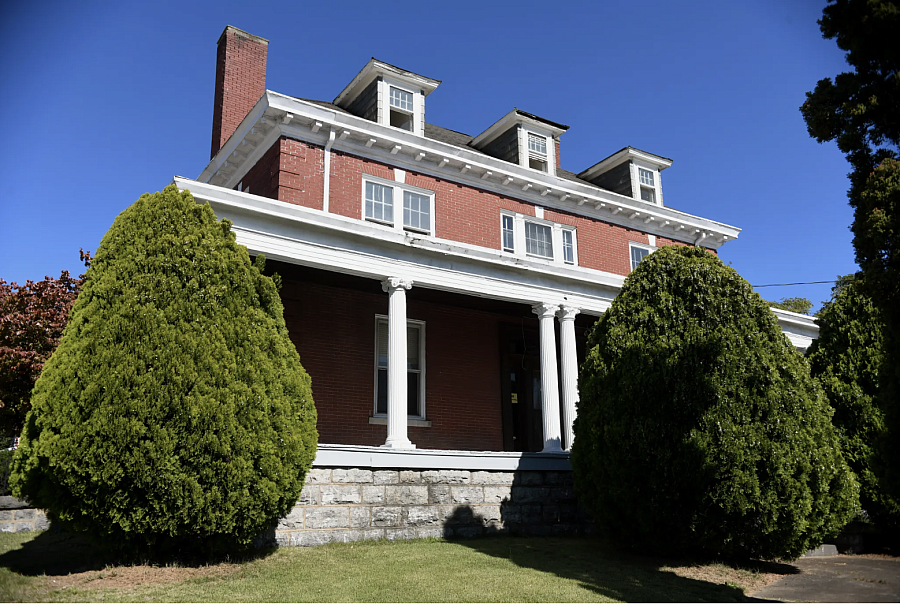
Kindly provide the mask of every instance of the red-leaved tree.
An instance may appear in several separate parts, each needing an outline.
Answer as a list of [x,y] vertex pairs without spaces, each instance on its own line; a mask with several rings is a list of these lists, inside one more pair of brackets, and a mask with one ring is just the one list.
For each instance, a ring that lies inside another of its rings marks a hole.
[[[84,276],[72,278],[67,270],[62,272],[58,278],[49,277],[37,282],[29,280],[23,286],[0,279],[0,436],[14,436],[20,433],[30,406],[31,391],[45,363],[57,346],[69,318],[69,312],[79,292]],[[80,250],[80,257],[86,267],[90,265],[90,252]]]

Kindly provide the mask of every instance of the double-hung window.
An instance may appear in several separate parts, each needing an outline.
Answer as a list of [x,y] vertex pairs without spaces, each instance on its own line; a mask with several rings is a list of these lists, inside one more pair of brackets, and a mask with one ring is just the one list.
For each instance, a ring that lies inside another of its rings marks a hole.
[[414,114],[413,93],[401,89],[390,85],[390,125],[396,127],[409,131],[413,131],[413,118]]
[[544,172],[548,172],[548,164],[547,141],[546,137],[529,132],[527,135],[529,160],[529,167]]
[[[425,412],[424,402],[425,394],[424,372],[425,368],[425,322],[409,320],[407,324],[407,355],[406,359],[407,379],[407,415],[416,418],[424,418]],[[388,398],[388,317],[376,316],[376,349],[375,372],[375,415],[386,415]]]
[[577,264],[576,231],[574,227],[516,213],[504,211],[501,214],[501,248],[503,252],[522,257],[541,259],[564,264]]
[[545,224],[528,221],[526,220],[525,225],[526,255],[535,256],[544,258],[553,259],[552,227]]
[[[380,178],[365,176],[363,183],[363,215],[366,220],[391,226],[397,229],[401,229],[429,234],[433,234],[433,209],[434,194],[430,191]],[[402,200],[402,208],[395,212],[394,200]]]
[[656,203],[656,188],[654,174],[652,171],[642,168],[638,168],[641,200],[651,203]]
[[631,270],[634,271],[640,262],[655,250],[655,248],[648,246],[639,244],[631,243],[630,248]]

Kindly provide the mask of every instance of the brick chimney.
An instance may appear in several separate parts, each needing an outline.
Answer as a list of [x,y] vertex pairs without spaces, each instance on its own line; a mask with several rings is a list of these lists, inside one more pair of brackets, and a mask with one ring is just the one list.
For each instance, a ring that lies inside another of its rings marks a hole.
[[218,41],[211,153],[211,159],[218,152],[265,91],[267,52],[268,40],[255,36],[229,25],[225,28]]

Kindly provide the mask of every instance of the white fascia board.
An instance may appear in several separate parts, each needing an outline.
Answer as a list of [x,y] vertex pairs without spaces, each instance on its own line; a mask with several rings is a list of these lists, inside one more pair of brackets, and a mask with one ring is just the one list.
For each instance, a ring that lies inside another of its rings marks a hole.
[[394,66],[372,58],[358,73],[333,101],[335,105],[343,106],[342,104],[353,91],[359,88],[363,88],[380,75],[389,75],[423,91],[426,97],[438,87],[439,81]]
[[539,121],[519,113],[517,109],[514,109],[501,118],[491,126],[472,140],[473,147],[479,148],[488,143],[507,130],[517,124],[522,124],[531,129],[544,133],[548,133],[550,137],[557,137],[566,132],[566,129],[555,127],[543,121]]
[[661,171],[672,165],[672,161],[631,147],[627,147],[601,161],[578,174],[579,178],[589,180],[595,176],[609,170],[626,161],[633,160],[645,163],[650,165]]
[[[266,106],[257,114],[257,107],[250,113],[271,123],[281,135],[322,145],[328,134],[328,128],[321,128],[317,134],[302,125],[318,121],[328,126],[351,131],[354,135],[335,143],[334,148],[359,156],[479,189],[486,190],[533,204],[631,228],[691,244],[703,236],[702,245],[716,249],[726,241],[737,238],[741,230],[735,227],[629,197],[487,156],[473,149],[459,147],[340,112],[327,111],[319,106],[267,90],[259,105],[265,100]],[[215,157],[197,180],[209,183],[216,173],[211,168],[222,154],[227,158],[240,141],[240,136],[232,136],[225,148]],[[230,174],[224,186],[233,187],[252,165],[245,160],[243,165]],[[236,132],[248,132],[255,126],[249,113]],[[287,125],[278,117],[288,113],[295,118]],[[415,161],[414,157],[419,151],[427,154],[429,160]],[[458,168],[464,163],[472,168],[463,175]],[[379,143],[367,148],[364,143],[372,137]],[[390,154],[390,150],[399,144],[403,153]],[[490,179],[480,179],[487,170],[495,175]],[[553,195],[541,196],[541,192],[548,188],[552,190]],[[502,183],[507,175],[514,179],[507,186]],[[521,189],[526,182],[534,185],[526,192]],[[641,215],[637,220],[628,219],[635,211]],[[559,198],[566,194],[569,202],[560,202]],[[651,224],[644,221],[649,217],[653,217]],[[449,160],[444,166],[440,165],[445,158]],[[623,211],[612,214],[619,207]],[[675,232],[677,225],[684,228]]]
[[581,267],[552,265],[544,261],[518,258],[500,251],[387,228],[375,224],[178,177],[172,182],[182,190],[189,190],[196,199],[209,202],[218,217],[230,219],[238,242],[254,253],[261,253],[276,260],[376,279],[397,275],[410,279],[419,286],[480,297],[527,304],[544,302],[574,306],[591,315],[602,315],[625,282],[623,276]]
[[819,327],[815,322],[815,318],[805,315],[771,307],[770,310],[774,313],[783,332],[795,347],[804,351],[811,345],[812,341],[818,338],[819,334]]
[[566,471],[571,470],[569,452],[550,453],[440,450],[416,449],[394,449],[381,447],[331,444],[319,444],[314,462],[312,467],[347,467],[381,469],[385,468],[447,470],[503,471],[549,470]]

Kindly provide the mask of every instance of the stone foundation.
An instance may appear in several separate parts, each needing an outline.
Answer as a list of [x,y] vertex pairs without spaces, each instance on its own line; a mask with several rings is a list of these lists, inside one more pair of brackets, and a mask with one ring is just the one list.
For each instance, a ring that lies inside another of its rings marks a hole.
[[276,526],[275,539],[278,546],[312,546],[326,543],[378,539],[407,539],[431,537],[473,537],[478,535],[507,532],[530,535],[584,534],[591,532],[590,518],[576,505],[570,470],[495,471],[344,468],[318,468],[311,469],[297,506]]
[[31,507],[28,503],[9,496],[0,496],[0,532],[8,533],[45,530],[49,528],[49,523],[43,511]]

